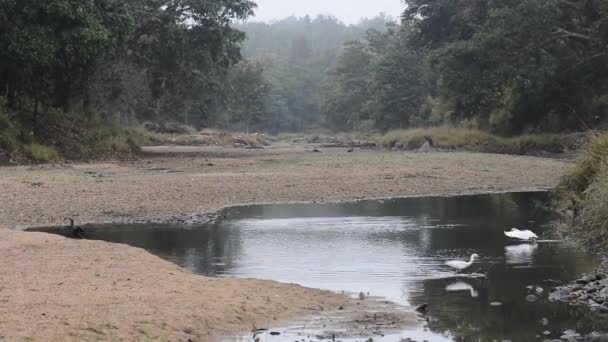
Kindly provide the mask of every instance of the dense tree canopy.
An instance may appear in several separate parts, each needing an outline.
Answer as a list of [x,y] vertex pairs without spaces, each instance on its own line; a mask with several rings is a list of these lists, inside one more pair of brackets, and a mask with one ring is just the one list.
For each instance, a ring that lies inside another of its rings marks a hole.
[[448,125],[475,127],[503,134],[587,129],[604,124],[608,110],[608,2],[600,0],[565,1],[561,0],[404,0],[404,12],[399,24],[381,16],[348,26],[330,16],[290,18],[270,23],[244,22],[254,12],[255,2],[241,0],[0,0],[0,110],[0,137],[10,126],[12,139],[18,135],[26,139],[48,140],[49,127],[60,127],[61,121],[96,120],[135,124],[145,121],[177,121],[195,126],[276,132],[297,131],[321,127],[336,130],[386,130],[419,126]]
[[0,95],[5,97],[9,108],[37,113],[53,108],[66,112],[109,113],[123,118],[140,119],[183,118],[186,122],[192,117],[202,118],[211,115],[221,101],[222,82],[228,69],[240,59],[240,44],[245,35],[229,27],[232,20],[244,19],[253,13],[254,3],[246,0],[221,0],[213,1],[191,0],[1,0],[0,6]]

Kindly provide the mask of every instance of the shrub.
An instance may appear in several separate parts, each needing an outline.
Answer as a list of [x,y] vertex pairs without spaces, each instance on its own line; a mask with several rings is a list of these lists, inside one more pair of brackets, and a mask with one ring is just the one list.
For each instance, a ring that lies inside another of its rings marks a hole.
[[608,132],[593,137],[582,151],[573,171],[565,177],[558,188],[555,206],[556,211],[561,217],[561,227],[563,232],[581,243],[590,249],[606,249],[608,240]]
[[37,163],[48,163],[57,162],[61,159],[56,149],[52,147],[40,145],[41,144],[32,143],[23,147],[23,152],[27,158]]
[[431,128],[423,128],[404,130],[398,130],[389,132],[380,139],[383,146],[390,148],[399,143],[410,149],[416,149],[422,146],[425,141],[424,137],[427,136],[432,138],[437,148],[450,149],[463,149],[477,151],[497,153],[520,154],[525,154],[531,151],[543,151],[557,153],[563,152],[565,148],[570,147],[574,148],[578,142],[580,137],[576,135],[568,137],[563,135],[549,134],[532,134],[513,137],[502,137],[490,134],[481,130],[470,128],[433,127]]
[[7,114],[0,111],[0,149],[2,149],[12,153],[18,149],[20,144],[18,139],[19,131],[10,118]]
[[399,130],[388,132],[381,140],[382,145],[389,148],[395,146],[395,144],[400,143],[409,148],[414,149],[418,148],[424,144],[425,140],[425,136],[431,137],[438,148],[454,148],[473,147],[490,144],[496,144],[497,138],[487,133],[474,129],[460,128],[438,127],[432,128],[423,128],[404,130]]

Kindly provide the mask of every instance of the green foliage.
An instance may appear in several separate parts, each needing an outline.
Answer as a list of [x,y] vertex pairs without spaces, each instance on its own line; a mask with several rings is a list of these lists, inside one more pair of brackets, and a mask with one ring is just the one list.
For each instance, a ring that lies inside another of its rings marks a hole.
[[271,86],[264,76],[264,68],[260,63],[249,61],[243,61],[235,66],[230,72],[228,82],[229,88],[229,99],[227,108],[230,115],[229,120],[229,126],[234,129],[239,128],[244,129],[248,132],[252,129],[263,130],[264,127],[268,127],[268,123],[270,119],[267,107],[267,98],[270,96]]
[[608,134],[602,133],[594,137],[582,152],[573,171],[564,178],[558,189],[558,200],[556,204],[557,212],[561,214],[562,227],[565,233],[581,242],[590,249],[600,249],[605,253],[608,240]]
[[331,127],[337,130],[353,130],[359,123],[369,119],[369,114],[367,111],[366,104],[370,97],[370,89],[369,80],[371,76],[370,67],[373,56],[371,51],[360,41],[351,41],[346,44],[342,53],[338,58],[335,67],[330,70],[329,74],[329,78],[324,86],[322,101],[322,111],[325,115],[326,123]]
[[0,149],[2,149],[12,153],[16,151],[20,145],[19,140],[19,130],[9,116],[9,115],[1,111],[0,112]]
[[554,131],[568,129],[585,129],[605,119],[606,111],[600,101],[608,92],[608,69],[605,62],[608,55],[605,19],[608,12],[608,4],[602,1],[588,0],[573,2],[553,0],[549,1],[524,0],[498,1],[406,0],[408,7],[404,14],[404,20],[413,26],[412,47],[427,53],[433,68],[439,76],[437,94],[441,102],[450,103],[452,122],[475,120],[482,128],[505,134],[533,131]]
[[55,148],[41,145],[36,143],[34,143],[27,145],[23,146],[23,152],[26,157],[31,160],[37,163],[49,163],[56,162],[60,161],[60,157],[58,153]]
[[[247,34],[242,51],[245,57],[259,61],[264,65],[266,77],[271,83],[271,91],[267,99],[270,118],[267,129],[274,133],[281,131],[301,131],[320,126],[327,116],[322,115],[323,98],[327,92],[325,77],[328,68],[334,65],[345,43],[365,37],[367,30],[372,29],[383,31],[389,18],[382,16],[363,21],[357,25],[345,25],[333,17],[319,16],[315,18],[306,17],[300,18],[291,17],[270,24],[264,23],[245,23],[234,26]],[[331,119],[335,123],[341,120]],[[345,115],[341,113],[335,116]]]

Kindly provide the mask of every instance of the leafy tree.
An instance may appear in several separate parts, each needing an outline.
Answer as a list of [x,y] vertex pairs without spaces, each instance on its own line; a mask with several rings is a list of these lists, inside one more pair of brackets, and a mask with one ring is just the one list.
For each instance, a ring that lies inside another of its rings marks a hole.
[[353,129],[357,123],[368,119],[367,106],[370,96],[370,83],[371,73],[370,66],[373,56],[370,50],[361,41],[351,41],[346,44],[344,50],[337,60],[335,67],[330,70],[329,75],[329,79],[325,85],[322,108],[326,118],[326,122],[334,129]]
[[229,76],[230,98],[228,106],[228,110],[230,114],[231,127],[236,127],[241,126],[248,132],[252,129],[262,129],[267,126],[270,119],[267,102],[271,87],[269,82],[265,79],[263,66],[259,63],[250,61],[242,61],[232,69]]

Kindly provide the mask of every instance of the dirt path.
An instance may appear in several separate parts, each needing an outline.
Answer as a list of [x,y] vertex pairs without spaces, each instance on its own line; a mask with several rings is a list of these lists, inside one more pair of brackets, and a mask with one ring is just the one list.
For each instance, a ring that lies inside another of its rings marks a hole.
[[[303,147],[288,147],[267,151],[248,151],[213,149],[180,148],[180,157],[164,148],[152,149],[156,154],[135,162],[80,164],[57,167],[0,167],[0,223],[10,226],[65,224],[65,217],[75,217],[79,223],[139,220],[172,220],[198,216],[229,205],[252,203],[349,200],[363,198],[436,194],[454,194],[552,187],[569,165],[556,160],[481,154],[415,154],[363,151],[352,153],[338,150],[310,153]],[[272,325],[279,321],[310,314],[335,310],[341,306],[363,315],[374,308],[337,294],[267,281],[232,279],[213,279],[195,275],[142,250],[122,245],[89,241],[75,241],[39,233],[27,233],[0,227],[0,341],[135,340],[204,341],[216,336]],[[400,312],[389,312],[392,321],[410,324],[415,321],[411,315]]]

